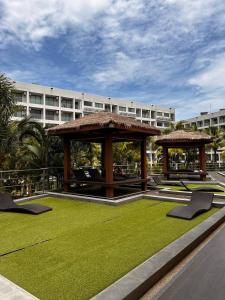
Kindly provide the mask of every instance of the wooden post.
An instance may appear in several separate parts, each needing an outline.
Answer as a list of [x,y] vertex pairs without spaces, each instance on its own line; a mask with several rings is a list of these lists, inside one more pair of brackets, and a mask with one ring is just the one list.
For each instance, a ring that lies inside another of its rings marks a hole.
[[146,141],[146,136],[141,142],[141,179],[143,179],[146,181],[142,182],[142,190],[145,191],[147,190],[147,161],[146,144],[147,144]]
[[204,181],[205,179],[206,181],[206,158],[205,149],[205,145],[201,145],[199,148],[199,160],[200,172],[203,174],[200,174],[200,179]]
[[163,172],[165,179],[169,179],[169,159],[168,148],[164,146],[163,147]]
[[70,144],[70,140],[68,138],[64,138],[64,191],[67,192],[69,191],[69,183],[67,182],[70,178],[71,166],[71,157]]
[[105,143],[103,144],[104,146],[104,161],[105,177],[106,185],[107,183],[106,190],[106,197],[110,198],[114,196],[114,189],[112,185],[113,183],[113,162],[112,143],[112,133],[110,132],[109,131],[106,135]]
[[105,154],[104,155],[105,149],[105,142],[104,140],[101,144],[101,167],[103,172],[105,172],[104,169],[105,169],[104,162],[105,164],[104,160]]

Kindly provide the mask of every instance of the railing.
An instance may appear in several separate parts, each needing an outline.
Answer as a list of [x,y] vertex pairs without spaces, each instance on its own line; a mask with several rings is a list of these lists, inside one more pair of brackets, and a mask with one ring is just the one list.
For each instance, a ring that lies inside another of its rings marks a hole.
[[36,193],[43,193],[49,190],[56,190],[61,188],[62,184],[62,180],[63,168],[42,168],[38,169],[32,169],[16,170],[0,171],[0,192],[6,192],[10,193],[16,198],[34,195]]
[[[14,170],[0,171],[0,191],[10,193],[16,198],[31,196],[37,193],[43,193],[47,191],[56,190],[61,190],[63,182],[63,167],[52,167],[50,168],[30,169],[18,170]],[[140,164],[131,164],[129,165],[118,165],[114,166],[115,169],[119,167],[126,174],[138,176],[140,175]],[[208,162],[207,167],[207,171],[225,171],[225,163],[220,163],[220,168],[218,163],[213,164]],[[157,164],[153,164],[148,166],[148,174],[162,173],[162,162]],[[176,168],[172,167],[175,169],[180,169],[185,166],[181,164],[177,164]],[[195,170],[199,169],[199,165],[195,164]],[[88,169],[87,165],[86,167],[81,167],[84,169]]]

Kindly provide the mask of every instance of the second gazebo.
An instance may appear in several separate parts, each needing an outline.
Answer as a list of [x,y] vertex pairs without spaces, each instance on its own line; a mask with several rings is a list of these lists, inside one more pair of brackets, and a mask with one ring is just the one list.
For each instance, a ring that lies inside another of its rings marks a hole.
[[[201,180],[205,180],[207,175],[206,166],[206,162],[205,145],[212,142],[212,137],[206,134],[206,133],[194,131],[190,131],[178,130],[162,136],[158,137],[155,143],[163,147],[163,173],[166,179],[169,179],[170,175],[174,173],[170,171],[169,164],[169,159],[168,148],[197,148],[199,153],[199,170],[198,174],[199,174]],[[194,173],[197,174],[197,172]],[[185,169],[184,172],[185,174]]]
[[[61,136],[64,142],[64,191],[68,191],[71,180],[70,178],[71,170],[71,162],[70,141],[73,140],[100,143],[102,148],[102,166],[104,170],[105,178],[100,184],[106,188],[106,197],[110,198],[114,196],[114,187],[123,184],[131,184],[134,180],[130,181],[126,180],[122,181],[115,181],[113,175],[113,161],[112,144],[113,142],[134,141],[140,141],[141,147],[141,178],[135,181],[142,184],[142,190],[146,190],[147,186],[147,169],[146,146],[146,140],[147,136],[160,135],[160,130],[150,126],[150,125],[142,123],[132,118],[119,115],[107,112],[98,112],[57,126],[49,129],[47,134]],[[89,182],[89,184],[95,184],[95,182]]]

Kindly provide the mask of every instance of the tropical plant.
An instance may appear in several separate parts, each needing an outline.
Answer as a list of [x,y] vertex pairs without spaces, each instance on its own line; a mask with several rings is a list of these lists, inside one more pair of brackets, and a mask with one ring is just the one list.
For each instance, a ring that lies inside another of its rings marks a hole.
[[225,131],[219,128],[215,127],[208,127],[210,128],[206,128],[205,131],[208,134],[212,136],[213,142],[208,145],[207,148],[208,149],[212,149],[214,154],[213,155],[213,160],[215,164],[217,162],[218,152],[219,148],[223,147],[225,143]]

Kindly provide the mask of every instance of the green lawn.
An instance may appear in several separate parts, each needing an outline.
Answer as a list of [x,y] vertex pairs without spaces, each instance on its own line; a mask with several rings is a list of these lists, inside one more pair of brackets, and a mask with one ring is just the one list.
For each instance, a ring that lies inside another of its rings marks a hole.
[[178,204],[174,203],[146,200],[141,200],[116,207],[85,202],[53,198],[46,198],[33,201],[32,202],[51,206],[53,211],[37,216],[8,213],[0,213],[0,253],[3,254],[23,248],[25,249],[0,257],[0,273],[41,299],[53,300],[60,299],[88,299],[106,287],[145,260],[173,241],[209,216],[217,211],[215,208],[191,221],[182,220],[166,217],[166,213]]
[[[206,186],[208,187],[212,187],[220,189],[224,191],[224,192],[220,192],[216,193],[214,193],[219,195],[219,194],[223,195],[225,194],[225,188],[221,187],[220,185],[212,184],[188,184],[186,185],[190,188],[201,187],[201,186],[206,187]],[[174,186],[161,185],[160,187],[163,188],[168,188],[181,191],[186,191],[186,189],[184,187]]]

